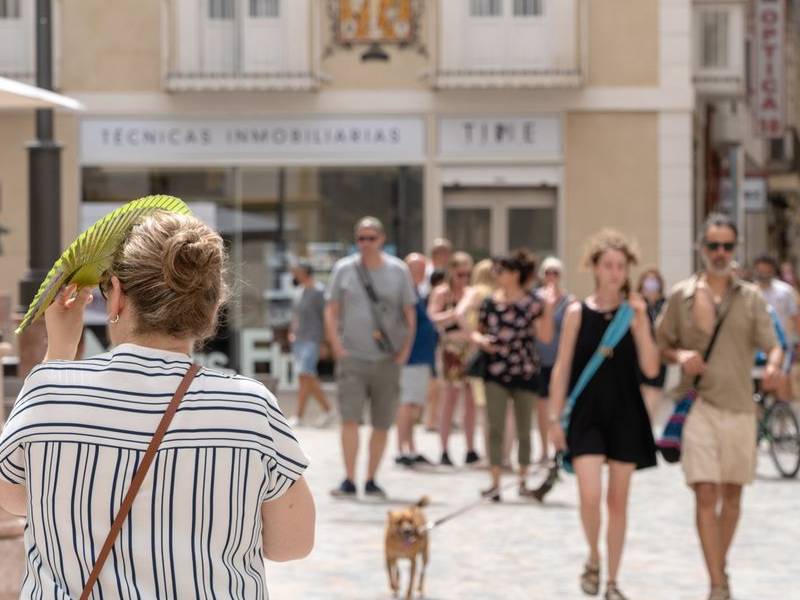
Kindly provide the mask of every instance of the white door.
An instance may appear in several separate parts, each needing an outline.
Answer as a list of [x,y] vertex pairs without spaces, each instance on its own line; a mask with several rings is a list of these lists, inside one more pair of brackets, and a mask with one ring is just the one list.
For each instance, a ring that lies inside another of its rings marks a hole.
[[468,188],[445,190],[444,203],[445,236],[452,241],[454,248],[468,252],[477,260],[506,253],[523,247],[532,250],[541,258],[558,252],[557,232],[556,190],[552,188]]
[[281,0],[244,0],[242,28],[243,71],[249,73],[266,73],[278,71],[283,63],[282,56],[282,32],[280,11],[289,7],[281,6]]
[[236,0],[204,0],[205,10],[202,20],[202,72],[210,75],[234,73],[237,67],[236,26]]
[[504,32],[506,20],[504,6],[506,0],[463,0],[469,3],[465,16],[464,30],[465,34],[464,54],[465,66],[469,69],[484,70],[501,69],[505,61],[505,39]]
[[0,74],[14,76],[29,76],[34,73],[33,56],[33,41],[34,37],[33,20],[34,2],[27,0],[0,0]]

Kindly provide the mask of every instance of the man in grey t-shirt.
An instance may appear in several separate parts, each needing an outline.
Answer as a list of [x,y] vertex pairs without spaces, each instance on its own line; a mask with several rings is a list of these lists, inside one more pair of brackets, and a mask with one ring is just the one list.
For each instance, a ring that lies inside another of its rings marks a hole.
[[399,396],[400,367],[407,362],[416,328],[415,294],[409,270],[403,261],[385,254],[382,250],[385,239],[383,225],[375,217],[365,217],[354,227],[359,253],[336,262],[326,293],[325,326],[337,362],[336,373],[339,406],[342,419],[342,446],[347,478],[331,493],[336,496],[352,496],[356,495],[355,470],[358,447],[358,430],[365,404],[370,406],[372,432],[369,446],[370,452],[365,495],[381,497],[386,495],[374,481],[385,447],[388,430],[394,422]]
[[289,419],[291,426],[299,426],[302,422],[308,397],[313,395],[320,404],[323,412],[316,424],[321,428],[331,424],[335,415],[319,381],[317,369],[320,345],[324,340],[324,288],[314,280],[312,265],[306,261],[302,261],[292,269],[295,285],[302,287],[303,291],[294,307],[290,333],[294,363],[294,370],[298,377],[297,414]]

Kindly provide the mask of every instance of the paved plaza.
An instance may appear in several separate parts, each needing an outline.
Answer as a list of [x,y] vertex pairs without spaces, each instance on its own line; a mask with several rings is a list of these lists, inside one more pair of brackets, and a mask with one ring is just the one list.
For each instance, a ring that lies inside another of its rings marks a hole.
[[[426,515],[433,520],[476,500],[477,490],[487,485],[486,470],[438,467],[427,471],[410,471],[393,465],[394,435],[379,480],[390,494],[389,502],[334,500],[327,492],[342,476],[337,428],[321,430],[303,427],[297,430],[312,465],[306,473],[317,502],[318,527],[316,548],[306,561],[266,565],[271,599],[312,600],[321,599],[374,600],[389,598],[383,553],[383,537],[387,510],[417,501],[424,494],[432,499]],[[577,580],[585,553],[577,512],[575,479],[567,475],[542,505],[517,499],[513,477],[507,476],[508,489],[501,504],[482,504],[431,532],[431,553],[425,597],[429,600],[484,599],[582,599]],[[637,474],[633,483],[628,540],[619,584],[632,600],[705,600],[707,587],[700,549],[694,532],[692,499],[677,466],[662,466]],[[766,452],[760,455],[758,480],[744,495],[744,514],[732,554],[730,568],[735,600],[785,600],[800,598],[797,579],[800,574],[800,521],[796,514],[800,505],[800,480],[778,480]],[[0,542],[0,600],[9,600],[16,595],[1,593],[13,587],[22,551],[21,542]],[[438,452],[438,438],[433,433],[419,433],[422,450],[432,459]],[[463,437],[457,432],[453,435],[451,456],[459,463],[463,462]],[[407,572],[404,564],[402,575],[405,590]]]
[[[578,587],[578,576],[586,554],[578,517],[575,479],[567,475],[542,505],[517,499],[513,476],[506,479],[511,486],[500,505],[485,503],[432,531],[431,553],[425,597],[429,600],[482,599],[584,599]],[[487,471],[461,468],[412,471],[393,465],[394,435],[379,481],[391,496],[388,502],[336,500],[328,492],[342,476],[337,429],[299,428],[299,436],[312,462],[307,476],[317,501],[318,527],[315,551],[302,562],[267,565],[267,577],[272,599],[390,599],[384,565],[383,538],[387,510],[418,500],[424,493],[432,503],[425,512],[433,520],[475,500],[478,489],[488,486]],[[705,600],[707,593],[705,570],[693,523],[693,500],[678,466],[663,466],[636,474],[633,484],[628,537],[620,580],[621,589],[633,600]],[[800,506],[800,480],[779,481],[766,453],[760,455],[757,481],[744,495],[743,517],[731,557],[730,571],[735,600],[786,600],[800,597],[797,578],[800,574],[800,521],[795,514]],[[420,434],[422,450],[431,458],[437,454],[439,440],[434,433]],[[463,436],[453,435],[451,457],[463,463]],[[362,444],[366,444],[366,430],[362,430]]]

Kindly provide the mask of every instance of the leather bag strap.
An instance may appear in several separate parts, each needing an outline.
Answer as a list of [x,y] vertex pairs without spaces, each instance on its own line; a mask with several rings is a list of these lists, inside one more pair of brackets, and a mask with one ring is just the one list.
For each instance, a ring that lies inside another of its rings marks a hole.
[[128,515],[131,511],[133,502],[147,474],[162,440],[174,416],[181,401],[201,366],[194,362],[188,369],[165,412],[147,448],[141,463],[133,477],[130,487],[126,494],[105,541],[98,555],[91,573],[80,596],[80,600],[88,599]]

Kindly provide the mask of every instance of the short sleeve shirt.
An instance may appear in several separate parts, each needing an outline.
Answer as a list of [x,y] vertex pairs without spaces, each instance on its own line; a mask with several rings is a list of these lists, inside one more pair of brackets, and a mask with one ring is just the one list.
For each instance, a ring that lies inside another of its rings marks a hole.
[[543,313],[542,302],[532,293],[527,293],[515,302],[501,302],[490,296],[482,303],[479,314],[479,325],[482,332],[491,338],[500,349],[497,353],[490,355],[487,368],[487,379],[508,387],[519,387],[533,390],[537,389],[537,376],[539,369],[539,362],[536,350],[533,322]]
[[[720,408],[738,412],[755,412],[755,404],[752,399],[752,380],[751,375],[755,354],[758,349],[768,352],[778,344],[773,325],[766,303],[757,286],[735,279],[727,312],[704,373],[699,382],[698,393],[706,401]],[[661,349],[682,349],[695,350],[703,356],[710,342],[711,334],[694,325],[692,308],[697,288],[698,276],[694,276],[674,286],[656,325],[656,341]],[[675,398],[683,396],[692,386],[695,377],[683,374],[680,384],[671,392]]]
[[794,340],[799,332],[795,331],[793,320],[798,315],[797,294],[794,288],[788,284],[778,279],[773,279],[769,287],[761,290],[766,301],[775,311],[782,328],[788,339]]
[[[259,382],[202,368],[191,384],[161,444],[95,590],[96,597],[177,597],[215,595],[231,598],[267,598],[261,542],[261,504],[281,497],[305,471],[308,462],[273,395]],[[191,362],[186,355],[123,343],[111,352],[81,361],[49,361],[36,367],[27,378],[0,437],[0,480],[27,486],[29,500],[25,536],[26,573],[20,597],[78,598],[125,494],[164,411]]]
[[324,288],[319,284],[315,283],[312,287],[305,287],[294,308],[294,314],[296,325],[294,333],[296,341],[305,342],[321,343],[324,338],[324,307],[325,303]]
[[[327,302],[337,302],[339,309],[339,331],[344,348],[351,357],[374,362],[391,358],[391,354],[378,348],[374,335],[376,325],[370,300],[358,271],[362,267],[360,254],[356,254],[342,259],[336,263],[326,293]],[[404,311],[405,307],[414,307],[417,299],[410,273],[404,262],[386,254],[382,254],[383,264],[377,269],[366,269],[378,299],[376,310],[382,326],[395,351],[399,351],[410,334]]]

